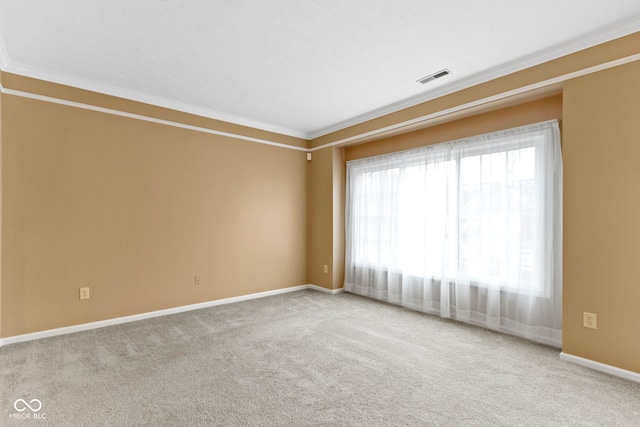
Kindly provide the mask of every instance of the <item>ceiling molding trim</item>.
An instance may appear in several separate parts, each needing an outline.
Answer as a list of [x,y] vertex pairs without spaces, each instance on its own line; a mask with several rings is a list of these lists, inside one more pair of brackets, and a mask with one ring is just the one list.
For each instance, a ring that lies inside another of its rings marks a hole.
[[49,82],[59,84],[112,96],[165,108],[248,127],[303,139],[308,139],[308,133],[300,131],[266,123],[186,103],[110,85],[83,79],[72,76],[10,61],[3,67],[3,71]]
[[485,71],[459,80],[430,91],[386,106],[310,133],[307,138],[314,139],[359,124],[397,112],[477,85],[563,57],[640,31],[640,15],[618,23],[554,46],[548,49],[540,51],[489,69]]
[[9,59],[4,43],[1,37],[0,38],[0,70],[5,71],[10,62]]
[[421,123],[462,111],[468,109],[504,99],[531,91],[544,88],[550,86],[572,79],[622,65],[640,60],[640,53],[570,73],[550,79],[505,92],[440,111],[399,123],[367,132],[309,149],[308,151],[312,152],[323,149],[356,142],[360,140]]
[[42,95],[5,88],[0,83],[0,92],[4,94],[72,107],[98,112],[155,123],[189,130],[226,137],[243,140],[256,143],[305,152],[309,151],[308,149],[252,137],[200,127],[172,121],[106,108]]

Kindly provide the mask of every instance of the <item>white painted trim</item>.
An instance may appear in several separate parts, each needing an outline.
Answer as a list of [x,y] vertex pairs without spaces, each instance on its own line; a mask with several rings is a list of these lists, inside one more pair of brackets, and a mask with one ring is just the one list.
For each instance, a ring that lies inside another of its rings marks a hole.
[[[197,131],[306,152],[311,152],[352,142],[437,118],[471,108],[563,82],[578,77],[604,70],[635,61],[640,60],[640,53],[622,58],[543,81],[457,106],[413,119],[388,126],[309,149],[211,129],[110,109],[72,101],[3,88],[0,84],[0,91],[3,93],[101,112]],[[343,122],[334,129],[323,133],[308,135],[303,133],[291,134],[282,129],[270,129],[270,131],[303,138],[314,138],[359,123],[404,109],[454,92],[463,89],[463,86],[454,90],[443,88],[443,92],[430,92],[431,97],[416,101],[406,100],[388,107],[384,112],[357,122],[351,123]],[[167,106],[165,102],[174,102],[165,99],[155,102],[148,100],[139,100],[121,93],[112,95],[120,97],[202,116],[208,117],[203,111],[188,110],[193,106],[186,104]],[[616,34],[616,38],[635,32],[628,28],[640,25],[640,16],[629,20],[630,25],[624,26]],[[5,71],[12,72],[30,77],[45,79],[27,71],[32,67],[24,67],[21,72],[14,70],[17,65],[10,62],[8,69],[1,68]],[[84,89],[109,94],[108,91],[102,91],[87,82],[81,83],[61,83]],[[584,38],[590,41],[580,49],[584,49],[608,41],[596,38]],[[497,74],[483,81],[479,80],[464,87],[470,87],[501,76]],[[260,123],[251,123],[237,123],[261,130]],[[565,55],[579,50],[576,46],[562,50]],[[232,119],[209,117],[216,119],[234,123]],[[3,47],[0,40],[0,60],[2,60],[1,51]],[[545,60],[555,59],[550,56]],[[528,67],[538,64],[530,63]]]
[[26,334],[8,337],[0,339],[0,347],[5,345],[29,341],[56,336],[95,329],[152,318],[222,305],[244,301],[303,290],[310,289],[326,292],[333,294],[339,293],[343,289],[330,290],[313,285],[305,284],[291,287],[228,298],[172,308],[122,317],[48,330]]
[[0,70],[4,71],[7,66],[9,65],[10,61],[7,53],[6,48],[2,39],[2,37],[0,37]]
[[311,132],[295,130],[205,108],[157,96],[79,78],[72,76],[10,61],[1,39],[0,40],[0,70],[56,83],[163,107],[263,130],[305,139],[313,139],[357,124],[393,113],[452,93],[470,87],[583,50],[636,32],[640,30],[640,16],[635,16],[580,37],[501,65],[441,87],[339,123]]
[[311,284],[307,285],[309,289],[311,289],[322,292],[331,294],[333,295],[344,292],[344,288],[330,289]]
[[0,83],[0,92],[6,94],[46,102],[78,108],[124,117],[156,123],[200,132],[244,140],[257,143],[295,150],[299,151],[308,152],[308,149],[280,143],[222,131],[190,125],[172,121],[131,113],[67,100],[5,88]]
[[585,367],[616,376],[632,381],[640,383],[640,373],[638,373],[619,368],[591,360],[561,352],[559,356],[561,360],[576,364]]
[[1,67],[3,71],[28,77],[64,85],[135,101],[210,118],[253,128],[300,138],[307,139],[307,133],[238,116],[158,96],[97,82],[87,80],[64,74],[10,61]]
[[438,88],[353,118],[309,133],[308,139],[314,139],[349,127],[412,107],[416,105],[508,75],[529,68],[551,61],[555,59],[611,41],[640,31],[640,16],[636,16],[578,38],[556,45],[552,47],[494,67],[477,74],[456,81]]
[[640,54],[633,55],[573,72],[512,90],[474,101],[413,119],[377,129],[316,147],[307,150],[311,152],[344,144],[398,129],[441,117],[464,110],[525,93],[534,90],[540,89],[560,83],[572,79],[622,65],[640,60]]

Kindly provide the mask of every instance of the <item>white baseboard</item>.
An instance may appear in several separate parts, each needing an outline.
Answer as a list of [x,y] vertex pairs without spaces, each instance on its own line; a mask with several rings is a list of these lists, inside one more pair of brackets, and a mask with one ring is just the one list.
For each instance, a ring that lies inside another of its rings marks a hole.
[[[0,339],[0,347],[10,344],[35,340],[50,337],[95,329],[125,323],[200,309],[281,294],[307,289],[333,294],[343,293],[345,288],[330,289],[311,284],[302,285],[228,298],[172,308],[128,316],[59,328],[3,338]],[[562,360],[616,376],[632,381],[640,383],[640,373],[633,372],[580,357],[561,352],[559,357]]]
[[174,314],[205,308],[265,297],[307,289],[312,289],[318,291],[334,294],[342,292],[342,288],[333,290],[328,289],[314,285],[308,284],[234,297],[177,307],[133,315],[99,321],[59,328],[3,338],[0,339],[0,347],[10,344],[35,340],[50,337],[95,329],[114,325]]
[[317,286],[317,285],[310,284],[306,286],[310,289],[312,289],[318,291],[332,294],[336,294],[344,292],[344,288],[333,289],[329,289],[324,287]]
[[640,373],[626,370],[591,360],[561,352],[560,355],[560,359],[569,362],[576,364],[602,372],[636,382],[640,383]]

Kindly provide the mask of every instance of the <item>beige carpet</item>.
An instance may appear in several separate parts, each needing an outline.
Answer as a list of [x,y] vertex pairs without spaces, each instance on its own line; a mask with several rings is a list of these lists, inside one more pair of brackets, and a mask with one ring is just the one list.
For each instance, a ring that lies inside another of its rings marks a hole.
[[[640,385],[558,360],[559,350],[462,324],[414,312],[350,294],[330,295],[310,290],[308,290],[3,347],[0,351],[1,425],[73,426],[184,425],[249,426],[287,425],[312,426],[391,426],[420,425],[454,426],[640,426]],[[42,407],[35,413],[23,405],[38,399]],[[39,415],[41,419],[17,418],[15,414]]]

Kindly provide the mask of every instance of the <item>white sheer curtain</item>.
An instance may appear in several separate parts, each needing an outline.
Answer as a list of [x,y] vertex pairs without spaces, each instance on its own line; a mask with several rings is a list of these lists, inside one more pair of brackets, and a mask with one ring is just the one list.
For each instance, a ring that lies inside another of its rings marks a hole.
[[517,335],[561,347],[562,274],[561,270],[562,232],[562,170],[559,127],[556,120],[398,153],[347,162],[346,243],[345,290],[415,309]]

